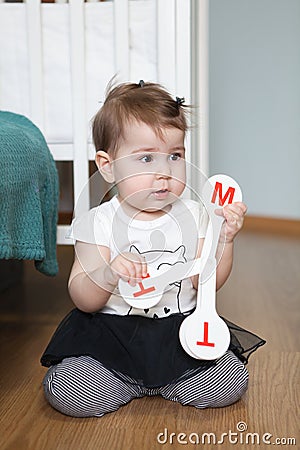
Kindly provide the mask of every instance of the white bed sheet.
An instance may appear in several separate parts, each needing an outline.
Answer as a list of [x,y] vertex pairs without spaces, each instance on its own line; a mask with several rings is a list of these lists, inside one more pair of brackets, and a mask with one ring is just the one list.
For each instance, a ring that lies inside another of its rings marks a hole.
[[[72,142],[72,101],[70,63],[69,22],[68,4],[42,4],[42,24],[45,126],[43,131],[48,142]],[[30,118],[29,72],[26,27],[26,4],[0,4],[0,109],[22,114]],[[86,119],[88,128],[92,118],[101,105],[108,82],[116,74],[114,60],[114,29],[113,2],[84,3],[86,34]],[[130,80],[137,82],[141,79],[155,81],[157,77],[156,9],[155,0],[131,0],[129,12],[130,32]]]

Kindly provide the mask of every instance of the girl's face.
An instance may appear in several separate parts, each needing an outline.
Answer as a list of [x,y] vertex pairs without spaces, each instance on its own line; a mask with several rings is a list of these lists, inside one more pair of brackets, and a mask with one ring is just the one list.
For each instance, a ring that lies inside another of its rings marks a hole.
[[166,128],[162,129],[163,134],[160,138],[151,127],[142,122],[131,122],[126,127],[124,137],[121,141],[115,158],[112,162],[112,169],[119,193],[118,198],[125,210],[132,216],[141,220],[155,219],[169,210],[171,205],[182,193],[185,187],[186,179],[186,172],[184,138],[184,132],[176,128]]

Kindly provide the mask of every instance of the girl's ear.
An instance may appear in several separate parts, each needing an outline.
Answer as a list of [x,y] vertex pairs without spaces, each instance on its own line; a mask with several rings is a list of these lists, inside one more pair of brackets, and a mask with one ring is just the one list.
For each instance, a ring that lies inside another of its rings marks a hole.
[[105,181],[109,183],[113,183],[115,180],[113,172],[112,164],[112,160],[110,156],[109,156],[107,152],[101,150],[96,153],[95,161],[99,171],[103,177]]

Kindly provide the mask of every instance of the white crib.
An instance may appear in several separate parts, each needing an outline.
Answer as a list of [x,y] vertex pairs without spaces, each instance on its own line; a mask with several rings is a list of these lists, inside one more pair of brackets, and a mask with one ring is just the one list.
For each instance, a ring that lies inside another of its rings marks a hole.
[[[184,96],[187,102],[197,106],[193,122],[197,124],[190,132],[187,138],[188,159],[205,173],[208,171],[208,0],[118,0],[103,2],[85,2],[81,0],[72,0],[50,4],[34,0],[28,0],[23,3],[0,3],[0,109],[25,114],[42,130],[55,161],[73,161],[73,192],[76,215],[90,208],[89,189],[84,189],[89,180],[89,160],[94,160],[94,150],[90,136],[90,122],[104,97],[106,85],[115,74],[117,81],[132,81],[137,82],[141,79],[160,82],[175,96]],[[65,239],[67,225],[58,225],[57,244],[69,244],[71,240]],[[197,191],[200,187],[198,177],[191,171],[189,181]]]

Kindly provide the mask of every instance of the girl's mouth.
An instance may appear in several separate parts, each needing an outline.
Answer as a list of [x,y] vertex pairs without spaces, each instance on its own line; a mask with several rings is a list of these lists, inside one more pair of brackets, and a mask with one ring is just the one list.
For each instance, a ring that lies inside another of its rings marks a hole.
[[158,199],[164,199],[168,196],[169,192],[168,189],[162,189],[154,192],[154,196]]

